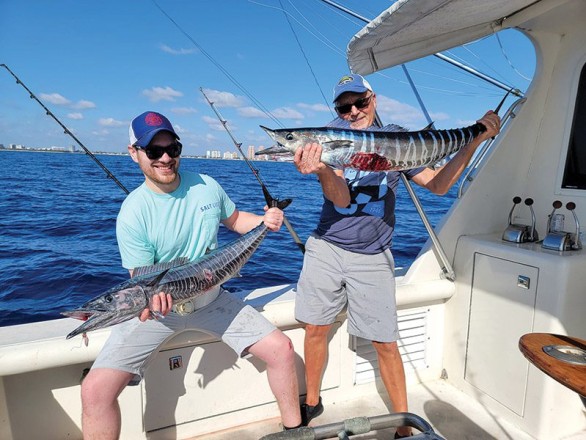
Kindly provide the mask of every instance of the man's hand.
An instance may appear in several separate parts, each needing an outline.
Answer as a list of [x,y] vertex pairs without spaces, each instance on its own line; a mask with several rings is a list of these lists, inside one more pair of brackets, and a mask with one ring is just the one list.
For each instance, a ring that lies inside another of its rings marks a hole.
[[487,131],[483,133],[479,136],[481,142],[489,138],[496,136],[500,131],[500,126],[501,122],[500,118],[497,114],[492,111],[488,111],[482,118],[477,121],[486,127]]
[[319,143],[308,143],[304,147],[300,147],[295,151],[294,162],[299,172],[303,174],[318,174],[328,166],[321,161],[322,147]]
[[264,207],[265,213],[263,220],[264,224],[266,225],[268,229],[276,233],[280,228],[283,222],[284,216],[283,212],[281,209],[274,207],[272,208]]
[[165,316],[171,311],[172,305],[172,299],[171,295],[161,292],[152,296],[150,303],[150,307],[144,309],[139,317],[140,321],[144,322],[149,319],[153,319],[153,315],[159,314]]

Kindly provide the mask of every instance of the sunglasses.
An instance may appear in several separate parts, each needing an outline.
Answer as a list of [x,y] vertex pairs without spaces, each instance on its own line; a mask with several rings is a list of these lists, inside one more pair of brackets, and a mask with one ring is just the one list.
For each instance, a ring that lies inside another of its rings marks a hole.
[[346,114],[351,112],[353,106],[360,110],[366,108],[370,103],[371,99],[373,95],[367,97],[361,98],[352,103],[338,106],[334,107],[339,114]]
[[150,160],[155,160],[160,159],[166,152],[170,158],[175,158],[181,155],[182,149],[182,144],[177,140],[176,142],[167,146],[149,145],[146,147],[134,146],[138,148],[142,149]]

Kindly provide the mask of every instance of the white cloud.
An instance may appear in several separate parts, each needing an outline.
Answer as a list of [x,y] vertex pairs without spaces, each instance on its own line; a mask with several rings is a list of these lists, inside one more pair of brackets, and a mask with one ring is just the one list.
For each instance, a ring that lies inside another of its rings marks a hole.
[[330,109],[327,105],[323,104],[312,104],[298,103],[297,106],[298,107],[305,110],[309,110],[317,112],[328,112],[331,110]]
[[421,111],[414,107],[408,104],[402,103],[396,100],[377,93],[377,110],[381,117],[383,124],[387,124],[392,123],[411,128],[417,127],[421,128],[427,124]]
[[68,105],[72,102],[61,95],[57,93],[47,94],[41,93],[39,98],[43,101],[46,101],[52,104],[57,105]]
[[71,106],[74,109],[82,110],[87,109],[96,108],[96,104],[90,101],[86,100],[81,100]]
[[192,107],[176,107],[171,109],[171,112],[182,115],[196,113],[198,112],[198,110]]
[[178,49],[174,49],[164,44],[160,44],[159,46],[162,51],[173,55],[186,55],[198,52],[198,50],[194,48],[188,49],[182,48]]
[[249,106],[247,107],[242,107],[238,109],[238,114],[243,117],[246,118],[268,118],[268,117],[265,113],[258,109],[254,107]]
[[[217,118],[213,118],[209,116],[203,116],[202,119],[208,126],[211,129],[217,131],[224,131],[225,129],[224,127]],[[228,127],[230,130],[235,129],[230,125],[232,124],[228,124]]]
[[204,93],[208,98],[215,106],[220,107],[239,107],[245,104],[245,98],[237,96],[229,92],[224,92],[212,89],[204,89]]
[[116,120],[112,118],[100,118],[98,121],[99,125],[106,127],[118,127],[127,125],[127,123],[125,122]]
[[83,119],[83,114],[78,112],[74,112],[76,113],[69,113],[67,116],[68,118],[76,120],[80,120]]
[[281,107],[283,108],[278,108],[271,111],[272,115],[277,118],[286,119],[304,119],[304,115],[299,112],[298,111],[288,107]]
[[188,132],[186,130],[181,126],[177,124],[172,124],[175,131],[177,133],[181,135],[183,135]]
[[183,93],[175,90],[168,86],[166,87],[154,87],[150,89],[143,90],[142,93],[145,96],[152,102],[157,102],[162,100],[167,101],[175,101],[175,98],[182,97]]
[[456,126],[450,128],[455,128],[466,127],[472,125],[476,123],[476,120],[468,120],[458,119],[455,121],[456,125]]

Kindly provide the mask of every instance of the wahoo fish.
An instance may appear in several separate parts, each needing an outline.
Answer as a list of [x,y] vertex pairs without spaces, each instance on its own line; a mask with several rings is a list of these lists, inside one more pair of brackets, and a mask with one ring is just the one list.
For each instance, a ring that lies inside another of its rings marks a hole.
[[278,145],[256,152],[255,155],[271,154],[280,155],[290,155],[308,143],[319,143],[323,148],[321,162],[338,169],[351,168],[363,171],[398,171],[421,167],[429,166],[458,151],[487,129],[483,124],[477,123],[470,126],[456,129],[442,130],[424,129],[420,131],[370,131],[324,127],[272,129],[260,126]]
[[[191,262],[185,257],[173,261],[135,269],[132,278],[113,287],[74,310],[62,312],[65,316],[86,321],[67,335],[67,339],[88,331],[102,328],[129,320],[140,315],[144,309],[148,307],[152,296],[161,292],[170,294],[175,305],[198,296],[227,281],[237,274],[254,253],[265,237],[268,231],[267,227],[262,222],[260,225],[233,241]],[[282,209],[290,203],[291,199],[285,199],[275,205]]]

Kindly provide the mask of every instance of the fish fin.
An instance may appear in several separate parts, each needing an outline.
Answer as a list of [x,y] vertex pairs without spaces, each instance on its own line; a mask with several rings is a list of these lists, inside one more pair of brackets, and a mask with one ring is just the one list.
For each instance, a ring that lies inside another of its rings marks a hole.
[[180,257],[170,262],[162,263],[158,263],[153,265],[147,266],[138,267],[133,269],[133,277],[155,273],[168,270],[175,267],[181,266],[190,262],[189,258],[185,257]]
[[421,129],[420,131],[425,131],[434,129],[434,121],[431,121],[428,125]]
[[156,286],[159,282],[167,273],[170,269],[165,269],[167,270],[164,270],[160,273],[155,276],[145,284],[149,287],[152,286]]
[[375,131],[390,132],[405,132],[409,131],[408,129],[402,126],[395,124],[390,123],[392,124],[385,125],[385,126],[378,129]]
[[331,141],[328,141],[322,142],[322,145],[334,150],[338,148],[347,148],[352,146],[353,142],[350,140],[335,140]]

